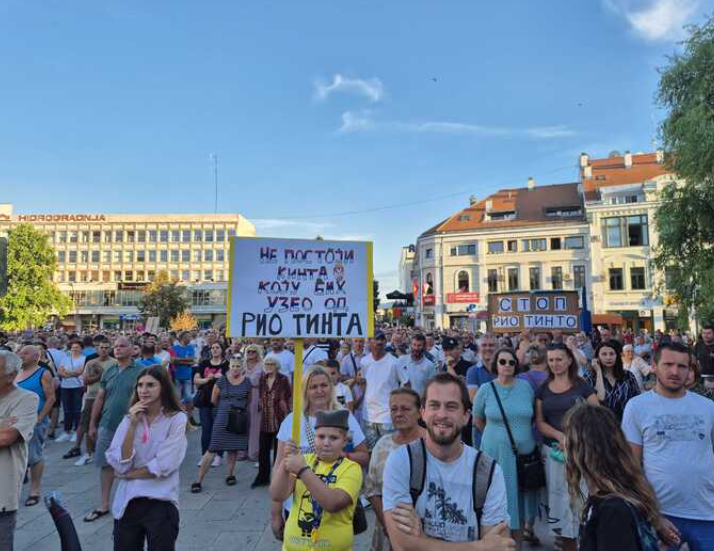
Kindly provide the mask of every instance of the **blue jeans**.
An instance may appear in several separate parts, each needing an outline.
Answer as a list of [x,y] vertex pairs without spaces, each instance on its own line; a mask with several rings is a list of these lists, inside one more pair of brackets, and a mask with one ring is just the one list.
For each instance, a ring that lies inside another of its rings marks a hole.
[[69,432],[76,430],[79,426],[81,417],[83,388],[63,388],[61,395],[64,412],[64,431]]
[[[714,550],[714,521],[708,521],[687,519],[665,515],[676,527],[680,531],[682,543],[687,543],[690,551],[705,551]],[[676,551],[680,547],[671,547],[668,551]]]
[[214,421],[214,407],[203,407],[199,408],[199,415],[201,426],[201,444],[202,454],[204,454],[208,451],[210,444]]

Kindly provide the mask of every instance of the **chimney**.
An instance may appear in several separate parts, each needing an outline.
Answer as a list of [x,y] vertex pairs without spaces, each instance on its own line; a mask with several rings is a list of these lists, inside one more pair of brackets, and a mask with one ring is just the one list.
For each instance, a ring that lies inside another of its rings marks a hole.
[[656,152],[656,159],[657,163],[662,164],[664,161],[664,150],[662,149],[657,149]]
[[533,177],[532,176],[528,178],[528,188],[529,190],[533,190],[535,187],[535,181]]
[[583,169],[583,177],[586,179],[591,179],[593,176],[592,170],[592,166],[585,166]]
[[626,151],[624,155],[624,162],[625,168],[629,169],[632,168],[633,164],[633,160],[632,155],[629,151]]
[[493,203],[491,199],[485,201],[486,212],[490,212],[491,211],[493,207]]
[[582,168],[586,167],[589,163],[589,156],[588,154],[584,152],[580,154],[580,161],[579,159],[580,167]]
[[478,201],[477,196],[473,195],[472,194],[469,198],[469,204],[472,205],[476,204]]

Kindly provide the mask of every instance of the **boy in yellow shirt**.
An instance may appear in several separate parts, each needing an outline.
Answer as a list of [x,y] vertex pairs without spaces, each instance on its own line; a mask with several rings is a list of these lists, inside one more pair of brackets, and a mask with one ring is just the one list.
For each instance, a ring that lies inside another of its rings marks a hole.
[[286,443],[287,454],[275,472],[270,488],[273,501],[283,501],[292,495],[293,503],[284,531],[283,551],[301,551],[311,549],[318,549],[326,551],[351,551],[353,543],[353,516],[362,482],[362,472],[359,465],[343,456],[343,449],[348,440],[348,410],[318,412],[315,432],[314,453],[300,455],[298,446],[292,440]]

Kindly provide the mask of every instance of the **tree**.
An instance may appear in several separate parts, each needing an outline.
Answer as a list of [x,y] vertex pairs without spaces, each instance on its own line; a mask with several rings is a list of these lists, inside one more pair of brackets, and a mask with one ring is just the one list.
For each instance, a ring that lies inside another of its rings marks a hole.
[[52,279],[56,264],[56,257],[47,235],[29,224],[21,224],[8,231],[8,254],[7,258],[8,284],[7,296],[0,298],[0,327],[5,330],[14,331],[44,325],[53,314],[65,316],[71,310],[71,300],[57,288]]
[[714,15],[702,27],[690,26],[688,39],[684,42],[682,52],[670,57],[667,65],[661,72],[657,101],[669,112],[661,127],[666,165],[683,180],[682,185],[665,187],[662,194],[662,203],[658,210],[656,224],[659,235],[659,244],[655,251],[655,266],[666,274],[666,299],[680,305],[680,320],[685,320],[692,311],[701,321],[714,320]]
[[375,313],[378,308],[380,303],[379,294],[379,283],[377,280],[373,280],[373,310]]
[[184,311],[171,320],[170,328],[175,331],[189,331],[194,329],[198,327],[198,322],[196,318],[188,311]]
[[189,308],[189,302],[184,288],[180,286],[174,281],[170,281],[166,272],[164,271],[158,273],[156,279],[151,285],[142,299],[139,308],[144,317],[159,316],[159,323],[160,327],[168,327],[171,321]]

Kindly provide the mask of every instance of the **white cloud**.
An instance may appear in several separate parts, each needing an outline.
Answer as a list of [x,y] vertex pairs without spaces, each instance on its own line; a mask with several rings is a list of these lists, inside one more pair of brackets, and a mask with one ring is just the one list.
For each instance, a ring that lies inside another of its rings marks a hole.
[[429,133],[494,137],[524,137],[536,139],[552,139],[573,136],[577,133],[572,129],[564,125],[533,127],[522,129],[476,125],[474,124],[444,121],[421,122],[385,121],[377,121],[367,109],[361,112],[347,111],[342,114],[342,124],[339,129],[339,133],[350,133],[381,130],[396,132],[415,133]]
[[664,40],[680,40],[684,35],[683,27],[690,22],[700,6],[702,0],[602,0],[605,6],[614,13],[625,18],[635,32],[647,40],[653,41]]
[[384,94],[383,83],[377,78],[373,78],[368,80],[347,78],[338,73],[333,76],[332,82],[328,83],[323,80],[318,79],[315,83],[315,98],[319,100],[326,100],[331,95],[339,92],[356,94],[365,96],[371,101],[375,103],[381,100]]

